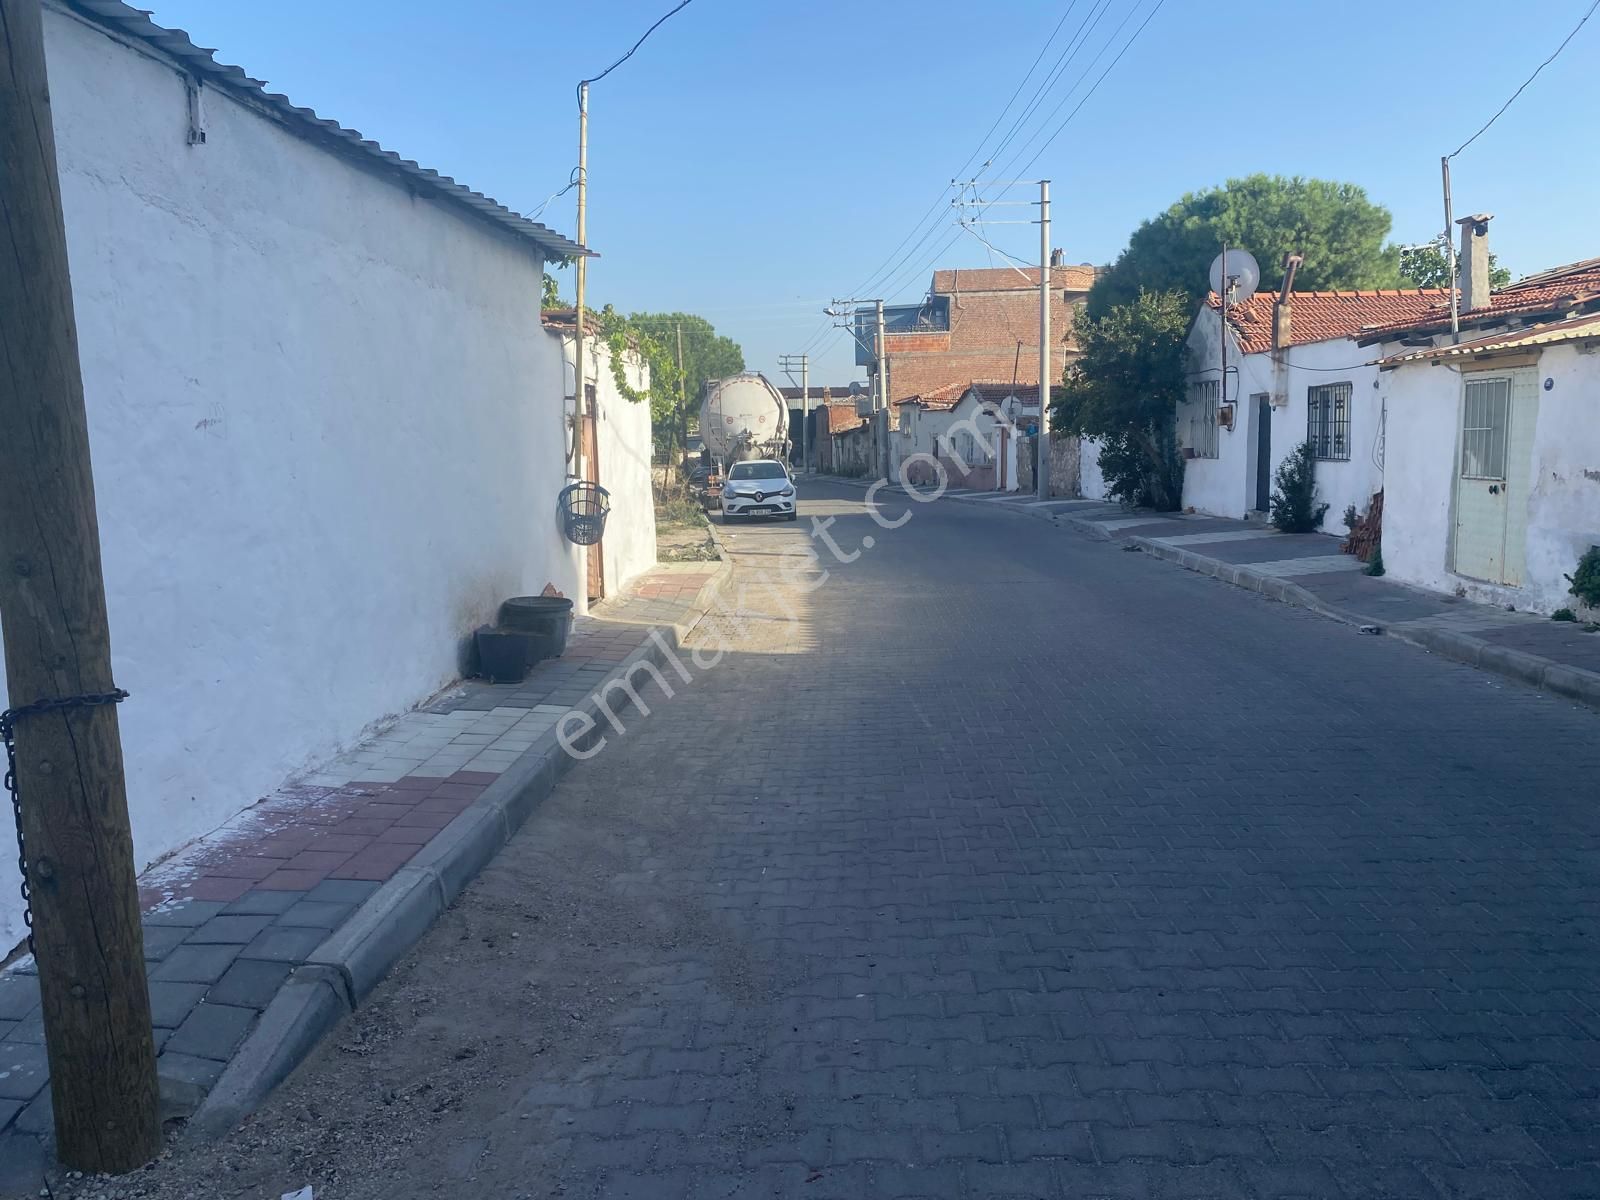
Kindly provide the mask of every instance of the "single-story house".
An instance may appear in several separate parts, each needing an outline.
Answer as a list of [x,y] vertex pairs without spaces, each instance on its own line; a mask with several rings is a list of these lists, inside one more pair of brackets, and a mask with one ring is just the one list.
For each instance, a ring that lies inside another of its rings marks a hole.
[[[135,698],[119,710],[135,860],[141,867],[184,845],[360,739],[373,723],[422,703],[470,669],[473,633],[508,597],[555,588],[584,608],[595,584],[612,591],[654,560],[648,412],[609,391],[610,370],[588,369],[599,481],[613,493],[610,521],[598,554],[565,540],[555,513],[575,438],[568,341],[538,319],[545,265],[588,252],[572,240],[283,97],[128,4],[46,2],[42,27],[94,480],[115,682]],[[15,855],[0,860],[0,950],[24,935]]]
[[897,474],[907,482],[923,486],[936,482],[939,473],[932,462],[942,463],[950,486],[987,490],[1015,490],[1018,486],[1018,450],[1026,435],[1037,428],[1039,417],[1039,385],[988,381],[974,381],[940,388],[901,400],[896,407],[900,414],[898,434],[893,441]]
[[852,398],[844,400],[831,400],[814,411],[815,425],[815,442],[812,448],[818,470],[827,473],[856,476],[866,474],[871,457],[870,418],[858,414],[856,401]]
[[1303,443],[1313,446],[1318,500],[1328,504],[1327,529],[1336,532],[1347,505],[1363,512],[1384,483],[1385,407],[1378,386],[1377,355],[1357,344],[1362,332],[1424,314],[1448,296],[1444,289],[1293,292],[1294,263],[1287,266],[1282,290],[1257,293],[1228,308],[1225,336],[1219,297],[1210,295],[1195,317],[1187,341],[1188,396],[1178,409],[1177,432],[1186,460],[1183,491],[1184,506],[1219,516],[1248,519],[1267,515],[1278,466]]
[[1566,578],[1589,547],[1600,543],[1600,257],[1542,272],[1491,293],[1488,286],[1487,215],[1462,219],[1459,335],[1451,335],[1448,301],[1417,318],[1367,333],[1361,342],[1382,354],[1382,395],[1389,411],[1381,550],[1388,575],[1406,582],[1535,612],[1576,606]]

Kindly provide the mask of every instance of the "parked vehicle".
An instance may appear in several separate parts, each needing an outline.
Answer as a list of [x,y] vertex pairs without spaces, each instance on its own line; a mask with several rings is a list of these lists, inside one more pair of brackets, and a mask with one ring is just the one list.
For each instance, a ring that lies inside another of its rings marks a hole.
[[705,511],[711,511],[719,507],[723,481],[713,466],[703,464],[695,467],[689,474],[689,486],[693,495]]
[[710,457],[725,468],[742,461],[782,459],[788,452],[789,409],[780,392],[760,373],[747,372],[706,384],[700,419],[700,433]]
[[734,517],[775,516],[791,521],[797,519],[797,499],[795,483],[785,464],[777,459],[762,459],[736,463],[730,469],[721,491],[721,508],[725,524]]

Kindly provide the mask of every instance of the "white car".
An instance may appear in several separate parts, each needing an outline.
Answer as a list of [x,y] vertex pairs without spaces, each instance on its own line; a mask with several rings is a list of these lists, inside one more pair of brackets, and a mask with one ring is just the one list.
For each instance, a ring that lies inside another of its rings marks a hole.
[[721,506],[724,522],[736,517],[763,515],[777,516],[792,521],[797,518],[797,501],[794,481],[785,464],[777,460],[753,460],[734,464],[729,471],[721,491]]

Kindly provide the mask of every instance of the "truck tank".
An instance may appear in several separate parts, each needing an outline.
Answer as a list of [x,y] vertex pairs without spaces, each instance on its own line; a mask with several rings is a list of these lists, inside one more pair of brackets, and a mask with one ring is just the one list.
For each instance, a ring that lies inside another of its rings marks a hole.
[[787,459],[789,447],[789,412],[781,393],[760,373],[746,372],[706,384],[700,416],[700,431],[707,450],[714,460],[726,465],[745,460],[764,458]]

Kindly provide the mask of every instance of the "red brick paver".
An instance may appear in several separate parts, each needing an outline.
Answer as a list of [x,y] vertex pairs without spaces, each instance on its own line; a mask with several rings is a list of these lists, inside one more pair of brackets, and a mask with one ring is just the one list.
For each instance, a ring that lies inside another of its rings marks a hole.
[[141,895],[145,908],[188,898],[232,902],[254,887],[266,890],[307,890],[330,878],[383,881],[393,876],[433,836],[473,802],[498,775],[463,771],[447,778],[409,777],[395,783],[355,783],[340,789],[306,789],[278,795],[251,810],[254,824],[198,850],[187,861],[193,873],[167,886],[146,886]]

